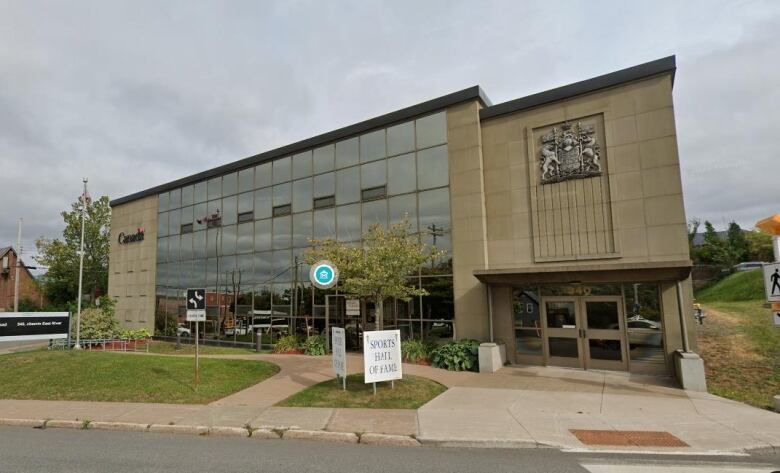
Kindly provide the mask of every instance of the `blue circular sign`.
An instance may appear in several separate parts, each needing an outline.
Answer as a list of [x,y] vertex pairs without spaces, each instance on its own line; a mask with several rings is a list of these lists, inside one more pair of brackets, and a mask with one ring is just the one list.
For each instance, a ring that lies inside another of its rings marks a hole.
[[338,282],[338,270],[332,263],[326,260],[323,260],[312,266],[310,272],[310,279],[313,285],[321,289],[327,289],[332,287]]

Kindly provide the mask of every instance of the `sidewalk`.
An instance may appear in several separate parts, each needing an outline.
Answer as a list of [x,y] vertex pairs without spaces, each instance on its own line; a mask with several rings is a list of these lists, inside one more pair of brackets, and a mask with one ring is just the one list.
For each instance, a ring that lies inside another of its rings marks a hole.
[[[582,444],[570,429],[669,432],[690,446],[652,449],[693,453],[709,452],[780,451],[780,415],[704,393],[687,392],[676,388],[671,379],[620,373],[534,367],[508,367],[492,374],[446,371],[425,366],[404,364],[404,373],[433,379],[449,387],[447,391],[416,411],[403,410],[273,407],[276,403],[308,386],[332,378],[329,356],[249,355],[211,355],[215,358],[263,359],[280,365],[279,373],[258,384],[207,405],[193,405],[51,401],[0,400],[0,425],[6,419],[49,419],[132,423],[142,427],[150,424],[185,426],[198,426],[198,433],[222,427],[241,428],[249,426],[282,432],[288,430],[386,434],[416,438],[423,444],[489,447],[554,447],[568,449],[616,449],[612,447],[596,447]],[[350,353],[348,360],[349,373],[362,372],[362,357]]]

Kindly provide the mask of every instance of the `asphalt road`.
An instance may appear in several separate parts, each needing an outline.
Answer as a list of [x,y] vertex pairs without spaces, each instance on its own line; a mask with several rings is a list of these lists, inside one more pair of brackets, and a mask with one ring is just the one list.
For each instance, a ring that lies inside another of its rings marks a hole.
[[695,473],[728,472],[753,473],[780,470],[780,457],[772,456],[746,457],[704,457],[653,455],[625,455],[564,453],[551,449],[486,450],[482,449],[376,447],[364,445],[346,445],[286,440],[256,440],[244,438],[204,437],[142,433],[0,427],[0,472],[158,472],[229,472],[244,471],[297,473],[344,472],[400,473],[407,472],[539,472],[642,473],[655,471]]

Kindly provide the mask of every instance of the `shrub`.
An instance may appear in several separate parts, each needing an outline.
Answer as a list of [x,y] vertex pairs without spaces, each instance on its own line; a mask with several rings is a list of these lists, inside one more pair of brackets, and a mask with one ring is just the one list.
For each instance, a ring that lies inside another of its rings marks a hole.
[[150,337],[148,330],[144,328],[135,330],[131,329],[123,330],[119,338],[131,340],[136,340],[145,339]]
[[433,367],[442,368],[453,371],[476,371],[478,367],[478,353],[479,343],[475,340],[461,340],[447,343],[439,346],[433,349],[430,354]]
[[[114,314],[114,308],[115,302],[111,299],[107,297],[101,299],[101,307],[92,307],[82,310],[80,324],[80,337],[85,340],[94,339],[98,339],[115,338],[121,335],[122,330]],[[75,340],[76,324],[74,319],[71,324],[72,336]]]
[[418,339],[410,339],[402,341],[401,347],[402,359],[410,362],[415,363],[421,360],[428,359],[433,348],[432,346]]
[[298,338],[294,335],[288,335],[279,338],[274,346],[274,353],[284,353],[298,351],[300,343]]
[[302,346],[303,350],[306,355],[321,356],[326,354],[326,341],[324,335],[317,335],[313,336],[309,336],[303,343]]

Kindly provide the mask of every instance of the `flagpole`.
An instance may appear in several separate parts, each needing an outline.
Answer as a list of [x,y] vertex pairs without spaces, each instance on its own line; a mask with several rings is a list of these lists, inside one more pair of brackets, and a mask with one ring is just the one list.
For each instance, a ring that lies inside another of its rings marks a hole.
[[83,177],[84,188],[84,192],[80,200],[82,201],[81,230],[80,255],[79,277],[77,311],[76,330],[76,341],[74,349],[78,350],[81,349],[80,342],[80,320],[82,297],[83,266],[84,256],[84,243],[85,221],[85,217],[87,205],[87,185],[88,179]]

